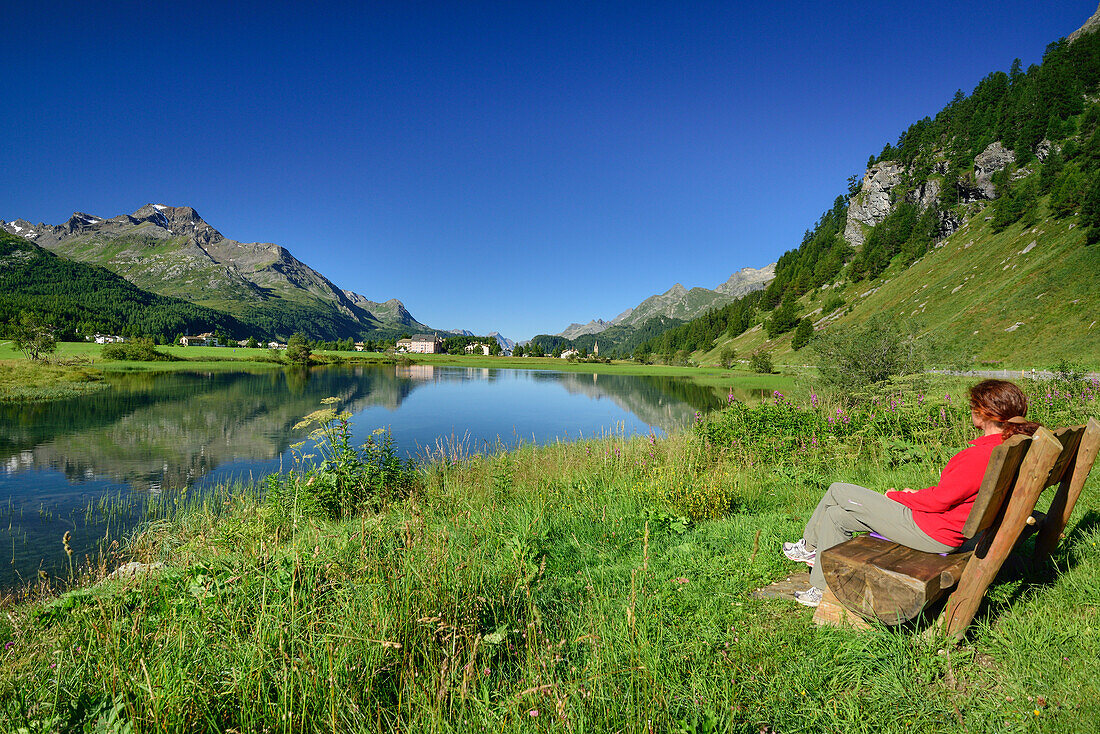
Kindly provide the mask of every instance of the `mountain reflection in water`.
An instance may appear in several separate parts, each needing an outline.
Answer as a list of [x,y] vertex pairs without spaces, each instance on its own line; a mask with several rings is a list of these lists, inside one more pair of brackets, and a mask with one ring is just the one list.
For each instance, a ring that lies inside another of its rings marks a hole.
[[691,424],[697,411],[703,413],[726,404],[726,390],[702,386],[682,378],[503,369],[447,367],[414,364],[254,371],[250,372],[138,373],[109,376],[112,388],[71,400],[25,405],[0,404],[0,500],[8,500],[0,541],[31,546],[20,563],[12,562],[24,574],[45,554],[34,546],[70,529],[76,537],[93,538],[94,523],[82,515],[89,504],[106,493],[159,491],[202,486],[239,477],[257,477],[292,465],[289,446],[306,436],[293,426],[328,397],[338,397],[337,409],[351,413],[357,444],[378,426],[390,427],[398,448],[412,454],[449,436],[468,436],[476,449],[507,447],[522,442],[541,443],[621,431],[627,434],[660,432]]

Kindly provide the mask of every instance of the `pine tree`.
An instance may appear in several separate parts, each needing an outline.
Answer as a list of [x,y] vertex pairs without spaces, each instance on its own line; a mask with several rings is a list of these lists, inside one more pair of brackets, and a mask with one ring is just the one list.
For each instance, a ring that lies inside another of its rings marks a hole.
[[798,325],[792,338],[792,349],[798,351],[805,347],[813,336],[814,330],[812,322],[809,318],[805,318]]

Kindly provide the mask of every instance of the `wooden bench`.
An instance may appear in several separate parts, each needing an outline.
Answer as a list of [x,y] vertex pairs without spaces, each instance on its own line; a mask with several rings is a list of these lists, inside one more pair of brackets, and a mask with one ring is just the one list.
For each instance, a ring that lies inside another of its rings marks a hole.
[[[829,588],[813,617],[818,624],[846,624],[866,628],[866,618],[894,626],[912,620],[951,590],[942,618],[948,635],[960,640],[972,620],[987,589],[1014,546],[1033,532],[1039,532],[1034,552],[1037,558],[1047,557],[1058,544],[1100,447],[1100,422],[1091,418],[1086,425],[1064,428],[1053,432],[1041,427],[1033,437],[1014,436],[995,448],[963,533],[970,541],[959,551],[945,555],[925,553],[867,535],[858,536],[818,555]],[[1044,488],[1060,485],[1046,514],[1035,512],[1035,506]]]

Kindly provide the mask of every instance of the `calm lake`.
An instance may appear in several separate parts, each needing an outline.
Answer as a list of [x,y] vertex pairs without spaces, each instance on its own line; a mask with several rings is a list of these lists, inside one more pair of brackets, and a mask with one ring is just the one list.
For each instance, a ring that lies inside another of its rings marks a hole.
[[[303,416],[321,407],[322,398],[337,397],[337,408],[351,413],[357,445],[376,428],[388,427],[401,450],[419,458],[442,446],[483,453],[524,443],[544,443],[614,434],[658,433],[690,424],[695,416],[726,404],[726,392],[679,378],[506,369],[446,367],[418,364],[234,372],[121,374],[107,377],[112,388],[77,399],[30,405],[0,405],[0,556],[5,560],[0,587],[8,587],[34,577],[38,570],[68,574],[61,537],[70,530],[75,559],[95,552],[107,532],[113,537],[139,521],[144,498],[241,479],[257,478],[293,466],[290,445],[303,439],[307,431],[292,428]],[[104,498],[129,511],[116,514],[109,529],[104,520]]]

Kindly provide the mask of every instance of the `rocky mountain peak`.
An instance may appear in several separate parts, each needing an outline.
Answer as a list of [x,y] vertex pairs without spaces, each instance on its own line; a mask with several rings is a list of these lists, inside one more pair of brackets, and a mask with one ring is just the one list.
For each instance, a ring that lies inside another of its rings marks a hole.
[[760,268],[744,267],[731,275],[726,281],[715,288],[717,292],[723,293],[731,296],[738,297],[762,288],[774,278],[775,268],[775,262]]
[[1078,29],[1067,36],[1067,41],[1071,43],[1081,36],[1094,31],[1100,26],[1100,7],[1099,5],[1097,11]]
[[104,219],[82,212],[74,212],[67,222],[62,226],[70,233],[81,231],[103,223]]

